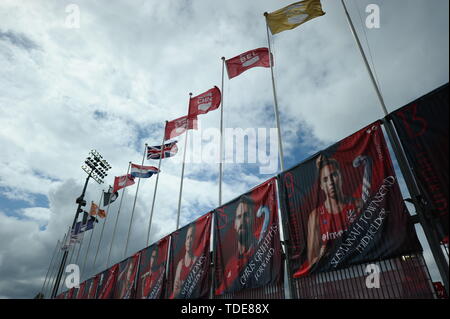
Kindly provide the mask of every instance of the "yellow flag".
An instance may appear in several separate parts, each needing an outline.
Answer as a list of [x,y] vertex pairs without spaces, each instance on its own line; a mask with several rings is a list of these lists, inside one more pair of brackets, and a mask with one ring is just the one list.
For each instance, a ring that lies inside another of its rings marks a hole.
[[267,22],[272,34],[275,34],[283,31],[292,29],[316,17],[322,16],[326,13],[322,11],[320,0],[305,0],[298,2],[294,3],[288,6],[273,12],[266,15]]

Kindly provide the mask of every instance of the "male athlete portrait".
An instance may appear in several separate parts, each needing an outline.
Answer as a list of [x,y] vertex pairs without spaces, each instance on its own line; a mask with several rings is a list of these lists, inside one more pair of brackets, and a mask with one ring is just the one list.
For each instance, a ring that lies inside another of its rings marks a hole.
[[[140,280],[140,298],[148,298],[152,288],[153,288],[159,279],[161,274],[160,267],[158,267],[158,262],[159,248],[157,245],[151,252],[150,260],[147,269],[145,273],[141,275]],[[161,270],[163,270],[162,266]]]
[[230,215],[234,217],[232,225],[236,242],[236,251],[234,255],[230,257],[228,262],[225,267],[224,275],[224,279],[221,284],[216,290],[216,294],[222,294],[225,290],[229,290],[241,285],[239,278],[242,272],[247,265],[251,257],[254,255],[257,243],[257,238],[253,235],[255,214],[254,209],[254,203],[248,196],[242,196],[233,214]]

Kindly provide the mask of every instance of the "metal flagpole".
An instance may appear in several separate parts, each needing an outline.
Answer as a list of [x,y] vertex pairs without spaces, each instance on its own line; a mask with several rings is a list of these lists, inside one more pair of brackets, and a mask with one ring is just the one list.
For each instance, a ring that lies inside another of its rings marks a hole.
[[345,4],[344,0],[341,0],[349,26],[356,42],[375,90],[385,117],[383,121],[387,133],[402,172],[404,176],[407,187],[414,200],[413,200],[416,211],[428,242],[437,266],[444,283],[447,293],[449,290],[449,275],[448,277],[449,265],[440,247],[440,243],[430,221],[424,212],[421,202],[421,198],[420,191],[417,186],[414,176],[409,166],[399,140],[396,135],[395,130],[392,124],[388,119],[389,115],[385,103],[368,62]]
[[223,170],[223,156],[224,156],[223,152],[224,146],[223,139],[223,109],[224,105],[223,101],[224,91],[224,75],[225,57],[222,57],[222,68],[221,89],[221,103],[220,124],[220,153],[219,174],[219,207],[222,203],[222,192]]
[[[139,189],[140,183],[141,178],[139,178],[135,194],[135,197],[132,209],[129,227],[127,237],[124,253],[124,258],[126,257],[126,253],[128,248],[129,239],[132,225],[134,214],[136,202]],[[143,156],[141,164],[141,166],[143,166],[147,149],[147,144],[146,142],[144,149]]]
[[271,45],[270,44],[269,29],[267,21],[267,17],[268,13],[266,11],[264,14],[266,22],[267,39],[268,43],[269,53],[269,60],[271,72],[271,76],[273,92],[274,100],[274,110],[277,128],[278,135],[279,153],[281,171],[284,171],[284,159],[282,141],[280,124],[277,97],[276,91],[275,84],[273,69]]
[[[180,186],[179,197],[178,204],[177,221],[176,225],[176,229],[178,229],[179,225],[180,216],[181,206],[181,202],[183,186],[184,173],[185,167],[185,161],[187,145],[187,142],[189,130],[186,130],[185,140],[184,149],[183,160],[181,177]],[[189,101],[190,101],[192,94],[193,93],[189,93],[190,97],[189,96]],[[191,103],[187,104],[189,105]]]
[[[95,225],[96,223],[94,222],[93,228],[91,233],[86,253],[84,259],[82,268],[81,272],[81,276],[84,276],[84,271],[87,259],[91,245],[92,237],[93,239],[94,232],[96,228]],[[98,203],[98,208],[99,210],[101,206],[101,202],[103,198],[104,190],[102,190],[100,199]],[[96,214],[98,217],[98,210]]]
[[[69,262],[69,266],[72,262],[72,261],[76,248],[76,241],[73,245],[72,250],[70,253]],[[67,276],[67,273],[64,271],[62,282],[63,282],[63,287]],[[60,292],[64,290],[65,289],[61,289]],[[59,286],[58,288],[60,288]]]
[[[161,145],[161,149],[160,158],[158,164],[158,173],[156,178],[154,192],[153,196],[151,209],[149,222],[147,235],[146,246],[149,246],[150,235],[151,229],[152,220],[154,209],[155,202],[159,179],[159,173],[163,156],[164,145],[165,139],[165,128],[164,130],[163,137]],[[167,120],[166,122],[165,121],[167,127]]]
[[[61,249],[62,245],[60,245],[56,255],[55,261],[52,266],[50,270],[49,277],[47,282],[43,289],[44,299],[47,294],[47,291],[51,294],[51,288],[55,279],[54,274],[56,268],[57,262],[60,258],[62,251]],[[65,240],[65,236],[66,236],[65,234],[64,238]],[[49,296],[51,299],[51,295]],[[50,288],[50,291],[47,290],[49,290]]]
[[45,289],[49,289],[50,299],[55,298],[52,295],[53,288],[56,281],[58,270],[57,261],[61,259],[64,255],[65,249],[63,251],[62,247],[66,246],[68,236],[70,236],[70,226],[68,227],[68,231],[66,234],[58,252],[58,253],[57,257],[55,261],[55,265],[52,270],[48,287]]
[[108,191],[109,192],[111,193],[109,197],[108,202],[107,208],[106,215],[105,219],[103,223],[101,232],[97,247],[93,265],[94,270],[95,269],[96,259],[97,261],[98,254],[102,239],[105,226],[107,220],[108,220],[110,204],[113,193],[112,192],[113,189],[110,185]]
[[48,278],[51,267],[53,263],[53,261],[57,252],[57,248],[59,245],[60,241],[58,238],[56,245],[52,254],[52,257],[50,262],[49,267],[46,274],[45,279],[42,286],[41,290],[41,294],[43,294],[43,291]]
[[[123,199],[125,194],[126,187],[124,187],[122,191],[122,196],[119,205],[118,212],[116,218],[115,224],[113,232],[113,235],[111,240],[110,247],[107,260],[106,267],[108,268],[109,263],[112,249],[113,244],[117,227],[117,225],[119,217]],[[130,170],[131,162],[129,162],[129,166],[128,167],[126,176],[128,176]]]
[[77,254],[75,261],[75,264],[78,265],[78,260],[82,247],[84,240],[86,230],[85,232],[84,230],[83,235],[83,236],[81,240]]

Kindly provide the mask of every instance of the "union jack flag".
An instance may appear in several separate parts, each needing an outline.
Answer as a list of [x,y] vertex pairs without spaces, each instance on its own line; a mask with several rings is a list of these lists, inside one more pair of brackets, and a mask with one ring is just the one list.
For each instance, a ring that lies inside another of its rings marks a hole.
[[176,146],[177,141],[176,141],[164,144],[163,149],[161,153],[161,145],[157,146],[148,146],[147,149],[147,159],[153,159],[155,160],[160,159],[161,155],[162,154],[162,158],[166,158],[174,156],[178,151],[177,144]]

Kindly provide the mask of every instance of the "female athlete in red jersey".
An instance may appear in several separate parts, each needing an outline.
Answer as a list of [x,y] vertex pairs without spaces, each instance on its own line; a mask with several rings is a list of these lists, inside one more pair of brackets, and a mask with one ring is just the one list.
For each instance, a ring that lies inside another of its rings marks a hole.
[[319,171],[320,185],[321,190],[325,193],[326,199],[322,205],[316,208],[310,213],[308,221],[307,250],[307,261],[302,265],[301,269],[294,274],[294,277],[299,277],[308,273],[314,264],[316,264],[325,252],[329,242],[340,238],[360,213],[363,205],[362,200],[344,196],[342,189],[342,176],[338,162],[332,158],[326,158],[320,155],[316,162],[316,165]]

